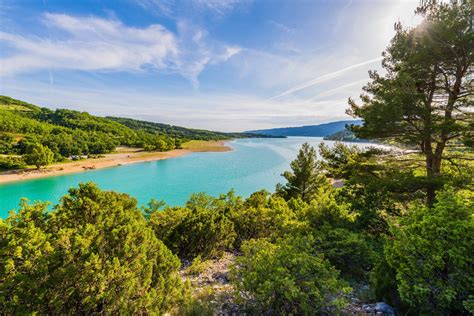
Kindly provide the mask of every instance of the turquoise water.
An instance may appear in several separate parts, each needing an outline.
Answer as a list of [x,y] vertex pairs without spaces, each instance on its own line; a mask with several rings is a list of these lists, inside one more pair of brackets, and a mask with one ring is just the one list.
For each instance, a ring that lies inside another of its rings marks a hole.
[[[96,183],[104,190],[112,190],[127,193],[136,198],[140,204],[146,204],[153,198],[163,200],[172,205],[181,205],[187,200],[191,193],[204,192],[215,196],[233,189],[240,195],[247,196],[253,192],[262,189],[273,191],[277,183],[284,181],[280,174],[289,168],[290,161],[294,159],[298,150],[304,142],[308,142],[315,146],[322,142],[321,138],[294,137],[283,139],[239,139],[228,143],[234,150],[218,153],[194,153],[181,157],[159,161],[139,163],[60,176],[54,176],[0,185],[0,217],[5,219],[9,210],[17,208],[21,197],[25,197],[32,201],[49,201],[54,204],[58,202],[61,196],[67,193],[68,188],[76,186],[80,183],[92,181]],[[367,146],[365,143],[358,146]]]

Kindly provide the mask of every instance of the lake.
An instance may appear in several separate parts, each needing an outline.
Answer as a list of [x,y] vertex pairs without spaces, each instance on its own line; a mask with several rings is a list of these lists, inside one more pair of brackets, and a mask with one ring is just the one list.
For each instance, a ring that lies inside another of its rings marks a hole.
[[[293,137],[277,139],[239,139],[226,143],[234,149],[228,152],[210,153],[194,153],[181,157],[157,161],[140,163],[63,175],[10,183],[0,185],[0,218],[6,218],[9,210],[17,208],[21,197],[25,197],[32,201],[40,200],[57,203],[70,187],[74,187],[83,182],[95,181],[103,190],[112,190],[127,193],[136,198],[140,205],[146,204],[153,198],[166,201],[169,205],[182,205],[192,193],[203,192],[216,196],[234,189],[237,194],[247,196],[260,189],[274,190],[276,184],[284,180],[281,176],[282,172],[289,169],[289,164],[296,156],[298,150],[305,141],[316,147],[323,142],[322,138],[308,137]],[[357,146],[369,146],[372,144],[365,144],[357,143]],[[333,145],[333,141],[323,141],[329,145]]]

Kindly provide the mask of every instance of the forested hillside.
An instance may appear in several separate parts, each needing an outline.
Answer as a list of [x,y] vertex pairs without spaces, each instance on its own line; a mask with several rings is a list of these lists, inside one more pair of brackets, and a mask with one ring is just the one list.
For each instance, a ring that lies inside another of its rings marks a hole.
[[267,137],[268,135],[263,134],[241,133],[225,133],[209,131],[205,130],[184,128],[182,127],[159,123],[137,120],[128,118],[114,117],[110,116],[106,118],[117,122],[134,130],[138,130],[153,133],[162,133],[177,138],[199,140],[217,140],[233,138],[252,137]]
[[181,143],[191,140],[219,140],[242,137],[255,136],[247,134],[230,134],[201,130],[197,130],[163,124],[120,118],[110,118],[98,117],[85,112],[63,109],[53,110],[24,102],[5,96],[0,96],[0,155],[8,155],[8,157],[0,157],[0,169],[11,169],[24,167],[29,154],[35,151],[35,155],[43,156],[44,160],[61,161],[72,156],[89,155],[98,155],[114,151],[117,146],[125,146],[138,147],[148,151],[165,151],[181,147]]

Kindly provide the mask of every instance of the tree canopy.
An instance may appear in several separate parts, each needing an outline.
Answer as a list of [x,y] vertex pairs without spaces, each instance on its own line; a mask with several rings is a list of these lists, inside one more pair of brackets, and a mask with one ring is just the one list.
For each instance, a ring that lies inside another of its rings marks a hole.
[[438,3],[428,0],[425,5],[420,6],[417,12],[425,18],[420,25],[412,28],[405,28],[398,22],[395,27],[396,33],[389,46],[383,54],[384,75],[370,71],[371,82],[364,87],[364,92],[361,96],[362,104],[358,105],[354,100],[349,99],[350,108],[349,113],[363,119],[363,125],[351,127],[358,138],[394,140],[399,143],[416,147],[425,157],[427,204],[433,205],[436,189],[441,187],[440,179],[442,161],[455,155],[448,149],[461,143],[468,145],[472,143],[474,117],[472,112],[473,102],[472,82],[474,51],[474,33],[472,27],[472,1],[455,1],[448,3]]
[[317,159],[317,154],[315,149],[307,143],[304,143],[295,160],[292,161],[290,165],[292,171],[286,171],[281,175],[287,180],[286,184],[277,186],[277,192],[278,192],[288,198],[295,197],[293,198],[299,197],[305,201],[310,201],[322,186],[327,185],[327,180],[324,175]]

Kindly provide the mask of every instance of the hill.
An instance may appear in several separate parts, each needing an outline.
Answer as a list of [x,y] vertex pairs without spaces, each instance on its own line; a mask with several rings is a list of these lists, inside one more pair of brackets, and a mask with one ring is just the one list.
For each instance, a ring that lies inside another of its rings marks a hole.
[[203,130],[189,129],[182,127],[115,117],[98,117],[88,113],[65,109],[59,109],[53,110],[28,103],[5,96],[0,96],[0,169],[14,169],[24,167],[26,155],[39,145],[46,147],[54,154],[53,161],[61,161],[71,157],[85,155],[98,155],[113,152],[117,146],[126,146],[142,148],[148,151],[166,151],[181,147],[181,143],[193,140],[221,140],[246,137],[263,137],[265,136],[239,133],[223,133]]
[[163,133],[173,137],[194,140],[219,140],[232,138],[255,137],[266,137],[269,135],[245,133],[227,133],[210,131],[206,130],[185,128],[184,127],[176,126],[160,123],[139,120],[119,117],[108,116],[105,118],[115,121],[134,130],[139,130],[151,133]]
[[303,126],[299,127],[289,127],[269,129],[248,131],[245,133],[262,134],[274,136],[300,136],[319,137],[323,137],[343,130],[347,127],[345,126],[353,124],[356,125],[360,125],[363,123],[359,120],[349,120],[345,121],[339,121],[316,125]]

